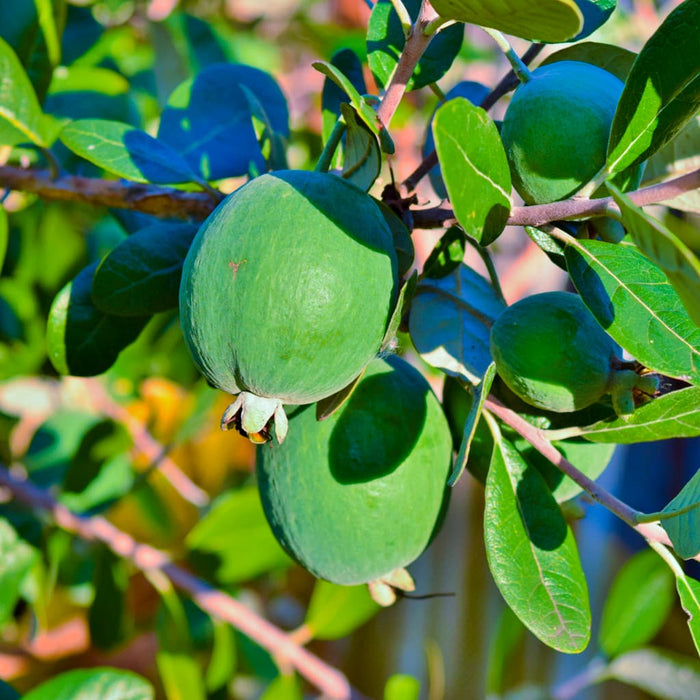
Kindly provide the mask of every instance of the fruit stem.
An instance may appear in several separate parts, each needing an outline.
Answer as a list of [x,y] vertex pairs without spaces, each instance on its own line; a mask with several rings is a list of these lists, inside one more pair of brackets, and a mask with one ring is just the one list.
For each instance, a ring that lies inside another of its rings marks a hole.
[[331,166],[337,148],[346,129],[346,124],[342,119],[338,119],[335,124],[323,149],[314,171],[321,172],[328,172]]
[[532,79],[532,75],[527,66],[516,53],[504,35],[500,31],[490,28],[484,27],[484,31],[492,38],[504,53],[511,66],[513,71],[520,82],[525,83]]
[[636,521],[638,523],[651,523],[671,519],[678,516],[683,515],[700,507],[700,500],[699,502],[695,502],[673,511],[662,511],[651,513],[641,513],[637,516]]

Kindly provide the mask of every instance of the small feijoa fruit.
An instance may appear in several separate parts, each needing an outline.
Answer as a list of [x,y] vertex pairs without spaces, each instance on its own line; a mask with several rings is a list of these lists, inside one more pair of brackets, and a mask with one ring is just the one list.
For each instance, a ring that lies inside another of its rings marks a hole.
[[290,414],[290,432],[284,443],[261,447],[257,453],[257,476],[263,508],[274,534],[286,551],[315,576],[346,586],[375,581],[392,581],[392,572],[411,563],[424,551],[434,533],[444,507],[452,450],[450,431],[439,403],[424,377],[406,361],[392,357],[372,361],[347,403],[325,421],[317,421],[314,406],[299,407]]
[[623,87],[623,82],[607,71],[591,64],[575,61],[558,61],[538,67],[532,72],[530,80],[520,85],[515,91],[503,120],[501,135],[511,169],[513,186],[527,204],[548,203],[572,196],[593,178],[605,164],[610,128]]

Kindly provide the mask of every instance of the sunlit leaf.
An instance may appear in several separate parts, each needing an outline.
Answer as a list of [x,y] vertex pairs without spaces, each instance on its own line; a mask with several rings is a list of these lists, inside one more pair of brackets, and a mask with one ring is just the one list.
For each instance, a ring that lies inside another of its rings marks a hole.
[[22,700],[77,700],[81,698],[100,698],[100,700],[152,700],[155,696],[154,689],[146,679],[130,671],[99,667],[88,669],[77,669],[61,673],[42,683],[24,695]]
[[383,700],[419,700],[421,686],[418,679],[412,676],[404,674],[395,674],[388,679],[384,689]]
[[647,549],[630,558],[618,573],[608,593],[601,619],[599,634],[599,645],[608,657],[615,657],[645,644],[655,636],[665,621],[670,611],[674,600],[673,583],[673,574],[659,556],[651,550]]
[[37,558],[38,552],[26,542],[19,537],[8,521],[3,518],[0,522],[0,624],[6,622],[11,615],[20,594],[20,586]]
[[495,437],[496,443],[486,483],[486,500],[484,520],[486,550],[490,570],[503,597],[523,623],[544,643],[562,652],[571,653],[581,652],[587,645],[590,637],[591,620],[587,587],[573,534],[544,480],[535,469],[529,467],[509,442],[500,437]]
[[697,651],[700,655],[700,582],[683,574],[677,576],[676,583],[678,592],[682,606],[688,618],[688,626]]
[[671,139],[695,114],[700,106],[700,53],[697,49],[697,38],[700,33],[700,0],[686,0],[672,11],[641,50],[630,72],[613,121],[608,148],[607,166],[610,173],[618,173],[646,159]]

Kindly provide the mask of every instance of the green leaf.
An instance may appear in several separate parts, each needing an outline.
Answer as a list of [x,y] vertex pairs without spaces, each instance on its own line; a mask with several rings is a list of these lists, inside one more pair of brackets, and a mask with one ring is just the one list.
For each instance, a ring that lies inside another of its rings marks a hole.
[[104,650],[111,649],[126,639],[126,593],[128,585],[128,572],[125,561],[105,547],[99,547],[94,559],[95,565],[93,576],[93,584],[95,595],[89,610],[88,617],[91,642],[98,648]]
[[484,523],[486,552],[490,570],[503,597],[522,622],[544,643],[561,652],[570,653],[580,652],[587,646],[590,636],[591,619],[587,588],[574,537],[548,487],[538,471],[527,465],[513,446],[499,435],[494,435],[495,447],[486,482]]
[[491,361],[490,344],[490,326],[506,306],[488,281],[465,264],[461,265],[449,275],[438,279],[427,279],[419,283],[411,307],[409,322],[410,335],[416,348],[427,363],[454,376],[461,377],[472,383],[479,383]]
[[61,141],[76,154],[102,168],[121,177],[140,183],[173,184],[196,182],[200,180],[183,158],[169,146],[146,133],[128,124],[102,119],[81,119],[68,124],[60,134]]
[[264,693],[260,696],[259,700],[303,700],[303,693],[298,679],[295,674],[280,674],[269,684]]
[[20,588],[23,581],[37,559],[38,552],[32,547],[19,537],[8,521],[3,518],[0,522],[0,624],[4,624],[11,616],[20,594]]
[[9,684],[4,681],[0,680],[0,700],[21,700],[20,694]]
[[363,624],[380,610],[380,606],[372,600],[366,585],[354,586],[342,586],[321,580],[317,580],[309,604],[304,624],[315,639],[336,639],[346,636]]
[[3,206],[0,206],[0,270],[2,269],[5,259],[9,236],[9,228],[6,211]]
[[700,53],[697,46],[697,38],[700,33],[700,0],[687,0],[672,11],[641,50],[630,72],[613,121],[608,148],[607,166],[610,173],[618,173],[648,158],[662,146],[673,138],[695,114],[700,106]]
[[700,582],[685,575],[679,567],[676,579],[677,590],[680,598],[681,604],[688,617],[688,624],[692,639],[699,654],[700,654]]
[[392,233],[394,246],[397,254],[398,262],[398,269],[399,277],[405,277],[411,268],[414,260],[415,253],[410,231],[402,219],[383,201],[375,199]]
[[[372,9],[367,28],[367,56],[369,67],[380,87],[387,86],[405,46],[406,38],[401,22],[390,0],[378,0]],[[408,90],[418,89],[440,80],[451,67],[461,48],[465,30],[460,24],[442,29],[436,34],[421,57],[407,85]],[[422,0],[402,0],[413,21],[417,19]]]
[[528,0],[505,0],[501,2],[485,2],[481,0],[433,0],[432,5],[442,17],[492,28],[525,39],[543,42],[563,42],[577,35],[583,29],[583,16],[574,0],[542,0],[534,4]]
[[85,268],[67,285],[56,296],[50,309],[47,330],[47,347],[49,358],[59,373],[80,376],[92,376],[103,373],[112,366],[121,351],[138,337],[150,317],[122,318],[102,313],[93,305],[91,293],[92,281],[96,266],[94,264]]
[[700,329],[686,314],[677,293],[659,268],[631,244],[614,244],[593,240],[572,240],[567,245],[565,252],[568,268],[573,281],[586,304],[602,326],[623,348],[649,369],[692,382],[700,382]]
[[234,630],[229,624],[212,618],[213,632],[213,646],[211,656],[206,669],[205,680],[205,685],[208,692],[213,693],[227,684],[231,679],[236,671],[237,653]]
[[673,575],[662,559],[653,551],[647,548],[629,559],[618,573],[610,589],[603,610],[598,640],[602,651],[609,657],[615,657],[645,644],[651,640],[662,627],[674,602]]
[[458,453],[451,473],[447,482],[449,486],[454,486],[457,482],[467,465],[469,458],[472,441],[474,440],[481,416],[484,403],[490,392],[496,373],[496,365],[492,362],[488,367],[481,381],[473,390],[471,406],[465,420],[462,437]]
[[317,61],[312,64],[313,68],[320,72],[336,84],[347,96],[351,105],[370,130],[378,136],[382,151],[389,154],[394,154],[394,145],[385,126],[380,121],[374,108],[362,97],[353,83],[339,68],[328,62]]
[[90,700],[96,698],[103,700],[153,700],[155,696],[153,687],[146,679],[130,671],[99,667],[88,669],[80,669],[63,672],[51,679],[42,683],[24,695],[22,700]]
[[458,226],[451,226],[443,233],[423,265],[422,278],[428,278],[439,279],[451,273],[461,264],[465,254],[466,238],[464,231]]
[[507,675],[506,670],[510,663],[516,648],[523,638],[526,628],[510,607],[504,606],[496,623],[492,628],[492,633],[489,640],[488,659],[486,673],[486,697],[502,697]]
[[100,311],[117,316],[145,316],[177,307],[180,281],[183,263],[198,228],[195,224],[156,223],[131,235],[115,248],[102,260],[95,273],[92,286],[92,301]]
[[612,420],[602,420],[585,427],[566,429],[553,432],[557,436],[565,436],[580,435],[591,441],[627,444],[673,438],[694,437],[700,435],[700,387],[690,387],[663,395],[637,408],[631,416]]
[[381,168],[381,152],[377,137],[358,116],[356,111],[351,105],[344,103],[340,107],[346,126],[346,133],[345,156],[343,161],[342,176],[362,189],[368,191],[378,176]]
[[[645,163],[644,172],[644,185],[652,185],[700,168],[700,112],[686,124],[675,137],[659,150]],[[662,203],[677,210],[700,213],[700,189],[694,189]],[[695,239],[700,235],[694,227]],[[697,252],[698,246],[692,246]]]
[[601,679],[614,679],[638,688],[655,697],[667,700],[696,700],[700,695],[700,662],[696,659],[663,649],[644,648],[629,652],[618,657],[607,667]]
[[420,690],[421,686],[419,680],[410,675],[402,674],[394,674],[388,679],[384,689],[383,700],[418,700],[420,696]]
[[292,562],[281,548],[274,537],[265,518],[256,488],[251,487],[224,493],[216,502],[212,508],[189,532],[185,541],[191,561],[200,569],[212,575],[222,584],[231,584],[250,579],[265,572],[286,567]]
[[34,0],[37,10],[38,20],[46,46],[49,61],[52,66],[58,65],[61,58],[61,29],[57,25],[57,21],[53,5],[60,6],[60,0]]
[[[327,76],[324,80],[321,96],[323,119],[323,143],[326,143],[335,123],[341,114],[340,105],[348,102],[348,96],[345,90]],[[358,56],[352,49],[345,48],[333,53],[330,63],[334,66],[350,81],[358,95],[366,94],[367,90],[362,68],[362,64]]]
[[511,176],[507,158],[496,126],[484,110],[464,98],[454,98],[437,109],[433,123],[433,135],[444,182],[457,219],[467,234],[483,245],[491,243],[502,233],[510,213]]
[[608,44],[589,41],[577,43],[559,50],[546,57],[540,65],[544,65],[562,60],[583,62],[592,64],[606,70],[625,82],[637,54],[622,47]]
[[[690,559],[700,553],[700,507],[696,507],[683,514],[661,520],[661,525],[668,535],[673,545],[674,550],[678,556],[684,559]],[[695,504],[700,504],[700,471],[699,469],[677,495],[665,507],[662,512],[666,514],[674,512]]]
[[643,253],[662,269],[678,294],[690,317],[700,326],[700,260],[684,243],[659,221],[634,205],[630,199],[609,182],[607,186],[620,209],[623,221],[629,234]]

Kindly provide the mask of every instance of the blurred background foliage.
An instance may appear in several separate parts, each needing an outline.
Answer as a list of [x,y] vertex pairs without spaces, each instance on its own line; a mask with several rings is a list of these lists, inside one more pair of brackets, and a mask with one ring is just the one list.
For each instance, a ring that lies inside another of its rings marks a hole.
[[[607,638],[578,658],[559,656],[530,636],[504,605],[488,574],[483,546],[482,485],[469,477],[459,481],[442,534],[411,569],[421,594],[450,594],[423,600],[404,600],[379,614],[363,588],[345,589],[315,581],[280,550],[265,522],[253,483],[254,453],[250,442],[217,427],[228,397],[207,387],[190,360],[173,311],[155,314],[135,341],[99,379],[58,378],[47,357],[45,320],[55,295],[83,266],[97,261],[151,219],[130,212],[43,201],[32,195],[12,193],[4,198],[8,243],[0,280],[0,446],[3,464],[21,463],[31,479],[77,513],[101,514],[136,539],[154,545],[310,645],[311,649],[346,672],[354,686],[369,698],[413,698],[463,698],[496,695],[523,685],[557,688],[560,698],[572,697],[570,683],[596,654],[614,655],[648,642],[673,652],[694,655],[683,611],[669,596],[671,581],[660,574],[657,598],[640,602],[637,614],[654,622],[642,637],[627,643]],[[112,118],[155,134],[160,114],[176,86],[217,62],[240,62],[273,74],[288,101],[291,125],[287,155],[291,167],[312,168],[322,148],[321,74],[310,68],[314,60],[328,60],[341,48],[351,48],[364,58],[369,7],[361,0],[85,0],[53,3],[56,25],[66,28],[53,36],[39,30],[37,8],[52,4],[0,1],[0,36],[15,48],[47,113],[68,118]],[[205,614],[163,582],[151,580],[101,546],[66,534],[40,513],[31,512],[0,494],[0,677],[22,693],[68,669],[105,665],[133,670],[150,680],[163,698],[297,698],[312,692],[245,636]],[[676,466],[699,464],[698,441],[676,441],[619,449],[602,479],[622,498],[650,512],[663,506],[690,476]],[[641,543],[635,535],[618,527],[601,509],[592,508],[577,529],[598,627],[609,583]],[[561,283],[556,269],[535,276],[544,259],[522,236],[509,231],[498,243],[496,261],[508,301]],[[393,123],[397,171],[404,177],[419,163],[426,125],[439,99],[427,88],[408,94]],[[439,82],[444,93],[463,79],[494,85],[508,68],[484,33],[470,27],[452,69]],[[637,49],[673,3],[626,2],[594,38]],[[63,167],[70,173],[97,176],[102,172],[58,143],[55,149]],[[587,697],[643,698],[642,692],[612,681],[588,691]],[[28,164],[40,161],[35,150],[0,150],[0,160]],[[419,265],[432,247],[436,233],[422,232],[415,237]],[[418,191],[422,202],[437,199],[427,182]],[[220,185],[228,192],[242,182],[234,178]],[[364,71],[370,92],[377,92],[370,73]]]

